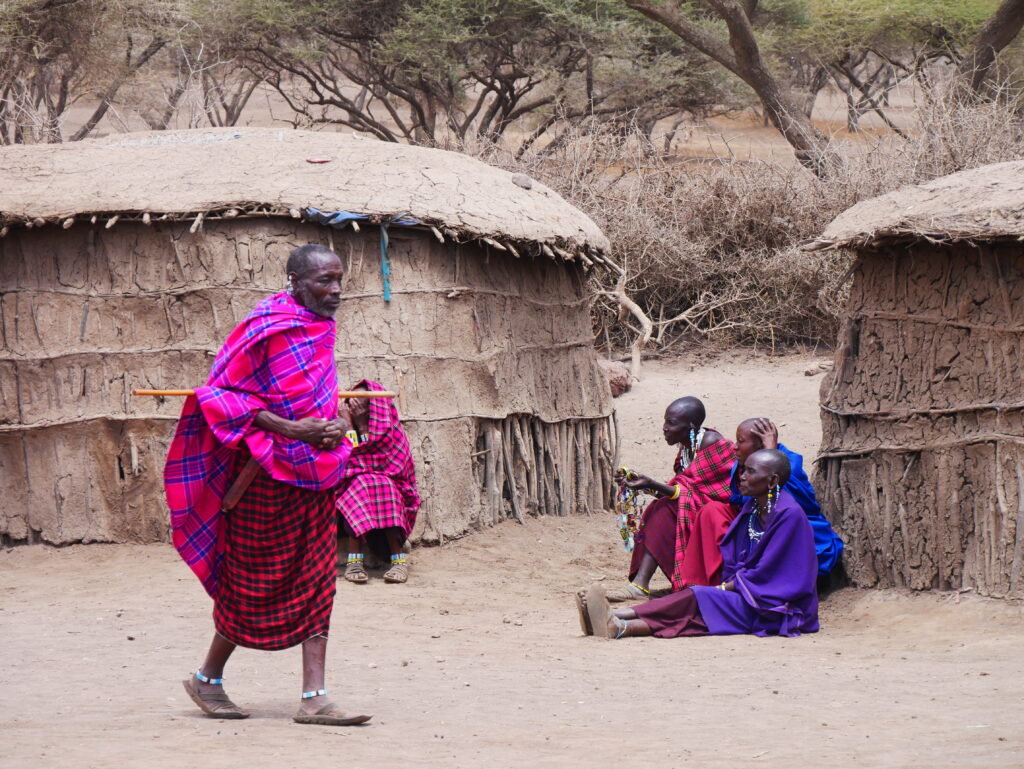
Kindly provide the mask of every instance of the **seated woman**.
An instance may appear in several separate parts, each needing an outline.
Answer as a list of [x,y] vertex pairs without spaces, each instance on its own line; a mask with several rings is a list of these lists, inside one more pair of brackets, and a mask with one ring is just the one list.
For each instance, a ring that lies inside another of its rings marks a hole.
[[[401,425],[397,410],[389,398],[349,400],[350,413],[356,433],[353,450],[345,467],[337,499],[340,533],[348,539],[348,556],[344,574],[345,579],[354,583],[365,583],[368,579],[364,566],[364,550],[367,545],[382,559],[390,558],[390,567],[384,576],[386,582],[403,583],[408,580],[408,566],[403,546],[413,528],[420,504],[413,462],[408,439]],[[383,385],[374,381],[362,380],[353,389],[359,390],[384,391]]]
[[644,475],[635,475],[628,479],[616,475],[616,480],[635,490],[642,490],[659,498],[649,504],[643,514],[641,528],[637,533],[626,586],[607,593],[608,600],[624,601],[642,599],[650,596],[650,581],[659,567],[672,582],[675,590],[684,587],[681,570],[693,526],[705,505],[712,502],[729,503],[729,474],[734,458],[734,445],[713,429],[703,427],[706,412],[703,403],[693,396],[674,400],[665,410],[663,432],[667,444],[680,446],[673,468],[675,475],[666,485]]
[[715,585],[721,581],[722,556],[719,544],[746,500],[739,490],[739,469],[752,452],[762,449],[777,449],[788,457],[791,470],[789,478],[783,487],[804,511],[812,528],[817,556],[819,577],[830,573],[837,563],[843,550],[843,543],[822,514],[814,490],[804,469],[802,456],[780,442],[777,427],[767,418],[750,418],[740,423],[736,431],[736,462],[731,469],[730,498],[727,503],[709,502],[695,519],[681,572],[685,585]]
[[609,638],[653,635],[664,638],[701,635],[742,634],[793,636],[818,630],[817,565],[813,533],[806,515],[788,492],[781,490],[791,473],[788,459],[782,451],[766,449],[750,454],[740,472],[740,492],[749,498],[722,540],[723,582],[715,587],[695,586],[630,608],[612,611],[601,586],[592,587],[584,600],[576,596],[583,632]]

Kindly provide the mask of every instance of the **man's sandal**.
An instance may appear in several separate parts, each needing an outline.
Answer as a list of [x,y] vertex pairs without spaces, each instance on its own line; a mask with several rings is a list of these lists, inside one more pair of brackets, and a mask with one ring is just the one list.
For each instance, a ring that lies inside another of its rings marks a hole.
[[[300,724],[307,724],[331,726],[349,726],[362,724],[370,721],[373,715],[352,715],[346,714],[333,703],[328,703],[311,715],[300,711],[293,716],[293,721]],[[303,693],[301,698],[305,699],[317,696],[327,695],[326,689],[322,689]]]
[[397,557],[392,556],[391,566],[383,576],[385,582],[394,583],[405,583],[408,579],[408,566],[405,555],[403,554]]
[[368,576],[364,567],[363,558],[361,554],[353,558],[353,554],[349,554],[343,575],[345,580],[357,584],[362,584],[368,582]]
[[606,597],[609,602],[622,602],[640,600],[648,600],[651,596],[651,591],[643,588],[633,582],[629,582],[624,588],[618,588],[607,592]]
[[223,692],[200,692],[198,688],[199,681],[212,684],[222,684],[223,678],[208,678],[198,672],[193,676],[182,681],[184,687],[189,696],[198,707],[209,717],[221,719],[244,719],[249,717],[250,713],[240,708]]

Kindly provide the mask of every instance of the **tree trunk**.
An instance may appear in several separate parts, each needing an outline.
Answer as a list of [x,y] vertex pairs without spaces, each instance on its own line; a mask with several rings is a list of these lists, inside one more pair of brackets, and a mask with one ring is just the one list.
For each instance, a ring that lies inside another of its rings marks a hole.
[[750,19],[742,6],[735,0],[708,0],[708,4],[726,23],[729,33],[728,44],[701,28],[688,18],[681,9],[679,0],[660,2],[656,0],[624,0],[625,4],[666,27],[687,43],[738,76],[754,90],[764,107],[765,116],[793,148],[797,159],[820,176],[827,176],[832,166],[832,154],[825,137],[816,130],[810,120],[784,93],[778,82],[768,69],[761,55]]
[[960,67],[961,74],[968,82],[971,90],[976,94],[981,94],[987,77],[999,52],[1014,40],[1024,26],[1024,0],[1005,0],[982,27],[971,51],[962,61]]

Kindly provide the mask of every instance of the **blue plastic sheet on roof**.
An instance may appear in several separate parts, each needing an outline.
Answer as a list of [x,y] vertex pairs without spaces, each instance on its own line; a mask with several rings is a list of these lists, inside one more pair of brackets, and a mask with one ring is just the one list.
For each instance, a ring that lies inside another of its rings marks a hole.
[[[380,217],[380,237],[381,271],[383,286],[383,298],[385,302],[391,302],[391,287],[390,283],[391,269],[390,259],[388,251],[389,247],[388,227],[392,225],[403,226],[410,226],[421,224],[420,220],[406,214],[402,214],[393,217],[387,216]],[[304,218],[308,221],[336,228],[341,228],[353,221],[367,221],[371,217],[367,215],[344,211],[324,212],[310,206],[302,211]]]
[[[343,227],[352,221],[369,221],[370,215],[342,211],[327,212],[311,207],[302,210],[305,219],[312,222],[337,228]],[[391,217],[382,215],[377,217],[388,225],[409,226],[421,224],[421,221],[407,214],[402,214]]]

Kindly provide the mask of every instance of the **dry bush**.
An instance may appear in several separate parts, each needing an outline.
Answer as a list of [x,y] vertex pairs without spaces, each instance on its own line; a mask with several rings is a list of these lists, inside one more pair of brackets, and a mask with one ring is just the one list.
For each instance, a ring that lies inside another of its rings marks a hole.
[[[818,235],[835,216],[860,200],[971,167],[1024,157],[1021,114],[1010,99],[965,104],[948,95],[933,91],[919,108],[917,126],[907,141],[888,136],[869,148],[863,144],[836,144],[842,162],[835,175],[823,181],[801,167],[726,159],[698,165],[659,155],[646,138],[592,128],[548,151],[539,151],[517,159],[493,147],[477,151],[491,161],[529,174],[554,188],[594,218],[611,239],[613,259],[627,271],[626,292],[653,321],[653,343],[663,350],[697,340],[717,346],[745,343],[768,347],[833,344],[851,256],[844,252],[805,252],[798,246]],[[596,277],[601,298],[595,311],[600,343],[620,347],[630,344],[642,330],[609,296],[618,276],[603,274]]]

